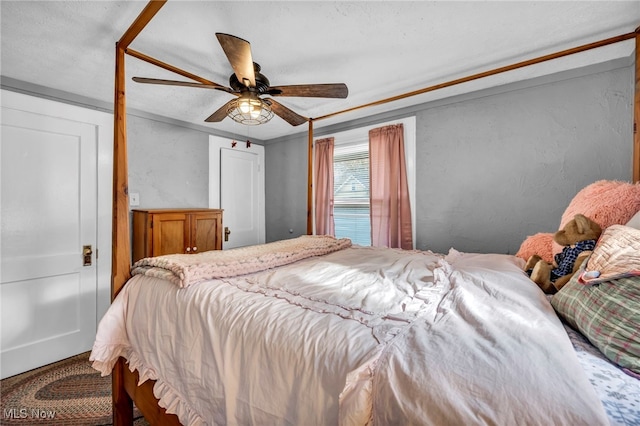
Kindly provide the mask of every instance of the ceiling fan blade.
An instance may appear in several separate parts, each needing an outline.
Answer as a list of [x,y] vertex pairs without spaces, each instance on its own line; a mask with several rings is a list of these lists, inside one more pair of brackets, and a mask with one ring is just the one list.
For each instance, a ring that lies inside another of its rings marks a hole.
[[217,84],[213,85],[201,83],[190,82],[170,80],[159,79],[139,77],[132,77],[133,81],[140,83],[155,84],[166,85],[179,86],[194,87],[211,89],[215,89],[225,91],[229,93],[235,93],[233,89]]
[[252,88],[256,86],[254,66],[251,51],[250,42],[232,35],[221,33],[215,33],[218,40],[230,63],[239,82],[248,87]]
[[234,99],[225,104],[212,114],[206,119],[205,118],[205,122],[219,122],[223,120],[223,119],[227,117],[227,111],[229,107],[230,104],[236,100]]
[[267,93],[273,96],[306,97],[339,98],[346,98],[348,95],[348,89],[346,85],[342,83],[336,84],[320,84],[298,85],[272,86],[268,89]]
[[308,120],[307,118],[300,115],[272,99],[265,99],[265,101],[269,103],[273,112],[293,126],[297,126],[307,122]]

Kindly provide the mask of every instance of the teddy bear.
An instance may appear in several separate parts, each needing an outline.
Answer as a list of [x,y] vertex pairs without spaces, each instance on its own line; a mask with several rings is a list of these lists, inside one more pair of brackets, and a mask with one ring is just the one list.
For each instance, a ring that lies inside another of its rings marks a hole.
[[554,241],[563,247],[562,251],[554,256],[553,264],[546,262],[538,255],[534,254],[527,261],[524,269],[535,283],[547,294],[553,294],[560,290],[571,278],[586,258],[591,254],[602,231],[601,227],[595,222],[582,214],[577,214],[562,229],[555,233],[553,237]]
[[[600,225],[603,231],[612,225],[617,224],[623,225],[629,221],[634,214],[640,210],[640,182],[633,183],[614,180],[600,180],[586,186],[575,195],[564,211],[557,229],[561,229],[578,213],[585,215]],[[526,262],[535,253],[548,262],[553,262],[555,255],[561,252],[563,247],[554,241],[552,232],[539,232],[525,238],[516,254],[520,258]]]

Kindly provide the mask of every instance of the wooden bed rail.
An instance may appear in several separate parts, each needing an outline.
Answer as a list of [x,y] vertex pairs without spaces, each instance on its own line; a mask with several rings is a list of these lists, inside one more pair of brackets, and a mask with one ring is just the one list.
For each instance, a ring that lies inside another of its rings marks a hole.
[[[313,121],[321,120],[366,108],[380,105],[441,89],[502,73],[563,57],[635,38],[636,42],[635,65],[635,74],[634,129],[632,177],[634,182],[640,181],[640,135],[637,130],[640,120],[640,26],[635,31],[573,48],[527,60],[464,77],[380,100],[342,110],[318,117],[309,119],[309,138],[308,163],[311,167],[312,163]],[[310,171],[309,173],[307,204],[307,233],[312,234],[313,227],[312,212],[312,176]]]
[[125,49],[125,53],[136,58],[156,66],[175,73],[182,76],[189,78],[193,80],[210,86],[219,87],[224,87],[216,83],[186,71],[161,61],[142,53],[132,49],[129,48]]
[[384,99],[339,111],[322,116],[313,118],[317,121],[342,114],[407,98],[460,84],[514,70],[567,56],[574,54],[620,42],[636,37],[637,31],[631,32],[599,41],[583,45],[573,48],[523,61],[513,64],[478,73],[420,89]]

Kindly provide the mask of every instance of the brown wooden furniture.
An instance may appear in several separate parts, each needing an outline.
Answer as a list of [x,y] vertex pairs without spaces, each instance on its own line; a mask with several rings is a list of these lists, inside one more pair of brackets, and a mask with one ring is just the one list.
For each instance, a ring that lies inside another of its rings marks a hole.
[[171,254],[188,254],[222,249],[222,210],[216,209],[152,209],[150,210],[133,210],[133,238],[132,242],[133,262],[143,258]]
[[[150,0],[140,14],[116,44],[115,57],[114,139],[113,213],[112,300],[130,277],[131,256],[130,255],[128,193],[128,161],[127,157],[125,55],[129,55],[167,70],[201,83],[212,84],[208,80],[133,50],[128,47],[167,1],[165,0]],[[309,137],[308,164],[311,166],[313,131],[313,122],[368,107],[379,105],[500,73],[631,39],[636,41],[635,63],[636,67],[635,96],[634,100],[633,181],[640,181],[640,131],[636,128],[640,118],[640,27],[633,32],[503,67],[428,87],[316,118],[309,118]],[[114,368],[112,381],[113,399],[113,425],[133,425],[133,400],[151,424],[179,424],[176,415],[167,415],[164,410],[158,406],[152,391],[152,381],[135,387],[137,374],[130,372],[122,357]],[[311,167],[309,167],[308,175],[307,214],[307,232],[311,234]]]

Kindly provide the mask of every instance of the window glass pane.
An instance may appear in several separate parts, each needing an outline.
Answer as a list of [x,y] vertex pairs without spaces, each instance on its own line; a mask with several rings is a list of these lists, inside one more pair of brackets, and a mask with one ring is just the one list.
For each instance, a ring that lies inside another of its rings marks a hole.
[[334,205],[334,211],[335,233],[337,238],[350,238],[354,244],[366,246],[371,245],[370,221],[369,204],[362,206],[344,206]]
[[334,153],[334,217],[336,237],[346,237],[351,239],[354,244],[365,245],[370,245],[369,184],[369,174],[368,143],[346,146],[336,146]]

